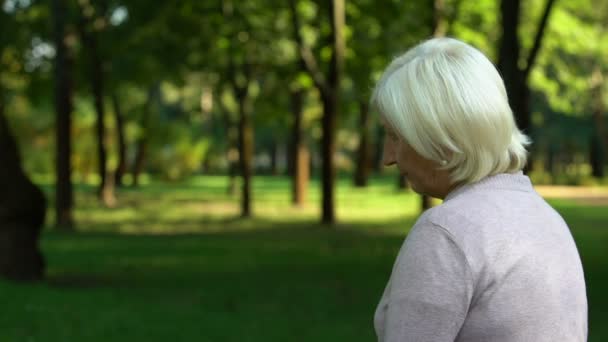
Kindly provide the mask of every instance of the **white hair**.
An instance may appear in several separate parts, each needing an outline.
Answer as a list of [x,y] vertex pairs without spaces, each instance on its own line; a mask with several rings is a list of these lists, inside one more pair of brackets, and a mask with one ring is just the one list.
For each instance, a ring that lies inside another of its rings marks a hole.
[[434,38],[420,44],[393,60],[384,72],[373,91],[372,104],[395,133],[420,155],[439,164],[438,168],[449,170],[452,183],[473,183],[493,174],[518,172],[525,166],[527,159],[526,146],[530,144],[529,138],[517,129],[508,100],[503,81],[493,64],[479,51],[466,43],[450,38]]

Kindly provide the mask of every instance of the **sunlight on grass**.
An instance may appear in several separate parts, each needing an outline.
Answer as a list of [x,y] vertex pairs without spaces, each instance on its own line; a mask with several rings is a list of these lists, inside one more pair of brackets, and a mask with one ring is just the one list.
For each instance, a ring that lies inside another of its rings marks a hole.
[[[253,219],[239,220],[240,210],[239,194],[231,194],[227,192],[228,178],[223,176],[198,176],[181,183],[171,183],[153,182],[140,188],[127,188],[118,190],[117,195],[119,202],[116,208],[105,208],[100,205],[93,187],[87,186],[78,188],[74,215],[80,231],[87,232],[117,232],[135,234],[163,234],[228,231],[253,229],[258,227],[257,220],[266,221],[266,226],[271,227],[278,225],[288,226],[288,222],[317,224],[320,216],[320,186],[317,180],[311,181],[307,201],[302,207],[296,207],[291,204],[290,181],[287,177],[255,177],[253,183]],[[398,191],[394,185],[394,177],[389,178],[374,178],[369,187],[363,188],[353,188],[349,180],[343,179],[339,181],[336,193],[336,215],[341,224],[372,229],[376,228],[405,233],[410,228],[402,223],[410,223],[419,213],[419,197],[410,191]]]

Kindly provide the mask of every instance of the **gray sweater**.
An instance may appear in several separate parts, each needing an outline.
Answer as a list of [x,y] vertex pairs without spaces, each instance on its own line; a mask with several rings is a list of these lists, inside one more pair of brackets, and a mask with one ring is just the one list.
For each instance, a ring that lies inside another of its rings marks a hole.
[[581,261],[574,241],[568,227],[559,214],[536,193],[527,177],[519,173],[491,176],[477,183],[461,186],[450,193],[442,204],[425,212],[410,231],[397,257],[389,280],[375,313],[374,323],[378,341],[395,342],[485,341],[498,342],[587,341],[587,305],[585,283]]

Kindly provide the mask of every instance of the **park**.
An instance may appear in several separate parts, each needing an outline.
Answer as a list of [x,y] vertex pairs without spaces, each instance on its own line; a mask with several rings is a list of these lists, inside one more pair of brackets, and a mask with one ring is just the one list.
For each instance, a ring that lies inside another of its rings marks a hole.
[[604,172],[608,158],[608,133],[606,127],[608,56],[608,0],[487,0],[375,1],[371,0],[207,1],[180,0],[160,3],[114,0],[1,0],[0,5],[0,281],[0,298],[5,314],[0,317],[0,341],[375,341],[373,314],[406,236],[422,213],[443,201],[416,193],[396,168],[381,165],[385,132],[370,101],[371,91],[391,59],[427,38],[448,36],[467,42],[487,55],[503,77],[516,125],[532,139],[525,171],[540,195],[564,218],[576,243],[583,264],[588,302],[589,341],[608,341],[608,177]]

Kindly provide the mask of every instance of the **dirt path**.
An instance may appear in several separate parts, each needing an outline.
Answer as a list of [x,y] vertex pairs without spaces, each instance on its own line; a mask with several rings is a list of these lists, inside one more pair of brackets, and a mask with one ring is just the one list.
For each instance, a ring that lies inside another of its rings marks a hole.
[[534,187],[543,197],[551,199],[552,198],[556,198],[569,199],[581,204],[601,206],[608,206],[608,187],[596,187],[574,186],[549,186],[544,185]]

